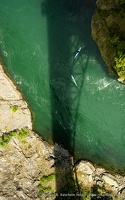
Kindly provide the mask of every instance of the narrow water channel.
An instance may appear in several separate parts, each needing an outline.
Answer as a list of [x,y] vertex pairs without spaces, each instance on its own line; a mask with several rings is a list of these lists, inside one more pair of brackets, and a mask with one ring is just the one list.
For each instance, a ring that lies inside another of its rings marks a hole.
[[[125,117],[125,86],[117,82],[115,78],[109,75],[106,67],[101,57],[97,46],[91,36],[91,18],[94,12],[96,4],[94,0],[87,1],[73,0],[20,0],[0,0],[0,55],[8,73],[16,83],[30,106],[33,116],[34,130],[40,134],[45,139],[49,141],[53,140],[61,144],[72,152],[76,159],[86,159],[105,166],[109,166],[121,170],[125,170],[125,125],[124,121]],[[75,57],[77,52],[80,53]]]

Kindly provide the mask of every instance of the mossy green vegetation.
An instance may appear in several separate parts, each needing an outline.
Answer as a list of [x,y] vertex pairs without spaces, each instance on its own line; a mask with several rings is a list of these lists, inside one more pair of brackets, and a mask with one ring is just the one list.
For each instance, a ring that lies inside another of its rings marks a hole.
[[16,112],[18,108],[18,105],[14,105],[10,107],[13,112]]
[[43,176],[40,180],[40,184],[47,182],[53,181],[55,178],[55,174],[52,174],[48,176]]
[[55,174],[51,174],[47,176],[43,176],[40,180],[40,184],[38,185],[38,189],[40,194],[45,194],[43,195],[50,193],[52,193],[52,186],[51,188],[52,183],[55,179]]
[[[110,12],[109,10],[109,17],[112,22],[111,24],[107,26],[108,30],[109,33],[107,43],[107,47],[111,50],[108,52],[111,52],[113,56],[114,60],[114,66],[112,66],[114,69],[119,78],[123,78],[123,81],[125,77],[125,0],[122,0],[118,2],[116,7]],[[123,82],[124,84],[124,80]]]
[[55,174],[51,174],[47,176],[43,176],[40,180],[40,182],[38,186],[39,194],[41,196],[48,197],[46,196],[51,196],[51,199],[55,199],[55,196],[57,195],[55,195],[52,187],[54,182],[55,182]]
[[47,194],[52,192],[52,191],[51,187],[45,187],[40,184],[38,187],[40,195],[41,194]]
[[19,131],[18,131],[16,135],[15,135],[18,139],[23,141],[29,134],[29,130],[25,127],[23,128]]
[[25,127],[20,130],[12,131],[8,133],[4,133],[0,138],[0,147],[6,147],[8,144],[11,138],[14,137],[18,138],[23,144],[27,142],[24,140],[29,134],[29,130]]
[[125,0],[120,0],[120,3],[123,4],[125,3]]
[[101,53],[102,56],[108,67],[110,74],[114,75],[115,74],[118,78],[119,81],[125,84],[125,0],[110,1],[106,0],[107,1],[102,0],[104,1],[98,1],[97,3],[97,7],[94,17],[93,15],[92,26],[92,32],[94,40],[96,41],[100,49]]
[[112,51],[114,55],[115,64],[114,68],[116,71],[119,77],[125,77],[125,38],[117,29],[113,29],[109,31],[109,36],[108,45],[110,49],[111,47],[113,51]]

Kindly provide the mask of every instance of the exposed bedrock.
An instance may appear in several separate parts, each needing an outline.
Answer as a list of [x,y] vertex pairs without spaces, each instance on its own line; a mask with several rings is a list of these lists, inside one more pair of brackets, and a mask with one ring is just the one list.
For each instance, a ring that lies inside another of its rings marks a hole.
[[100,50],[102,56],[105,62],[108,67],[110,74],[114,74],[118,77],[118,81],[125,83],[125,0],[97,0],[96,5],[97,3],[97,8],[95,13],[92,19],[91,28],[92,26],[92,34],[93,38],[96,42]]

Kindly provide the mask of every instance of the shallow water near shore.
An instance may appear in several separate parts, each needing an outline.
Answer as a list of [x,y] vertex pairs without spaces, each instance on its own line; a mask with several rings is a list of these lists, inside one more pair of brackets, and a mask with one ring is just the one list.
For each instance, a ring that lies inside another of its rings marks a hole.
[[[85,159],[107,166],[111,166],[120,170],[125,170],[125,125],[124,121],[125,117],[125,85],[120,84],[113,76],[110,76],[97,47],[91,36],[91,18],[95,9],[95,1],[76,1],[54,0],[47,1],[41,0],[0,0],[0,54],[6,69],[12,78],[17,84],[30,107],[33,115],[34,130],[40,134],[44,139],[56,141],[61,144],[72,152],[76,159]],[[76,58],[74,58],[80,46],[81,50]]]

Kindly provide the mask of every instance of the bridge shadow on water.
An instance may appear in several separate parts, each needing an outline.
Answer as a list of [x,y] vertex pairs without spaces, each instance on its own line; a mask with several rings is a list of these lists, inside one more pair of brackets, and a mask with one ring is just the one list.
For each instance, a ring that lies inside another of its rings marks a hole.
[[[90,56],[94,56],[94,52],[92,48],[94,43],[91,37],[91,19],[95,9],[95,0],[45,0],[41,5],[41,11],[43,15],[47,17],[48,31],[48,39],[49,61],[50,84],[51,98],[51,106],[53,137],[53,141],[56,142],[64,147],[69,150],[74,157],[74,163],[75,161],[75,154],[74,156],[75,147],[76,125],[80,98],[81,96],[82,87],[84,83],[84,76],[89,62]],[[74,179],[73,173],[74,174],[71,161],[71,166],[66,175],[61,175],[60,168],[55,162],[56,182],[56,188],[58,194],[63,193],[73,193],[80,192],[77,186],[77,178]],[[67,184],[65,188],[61,188],[60,181],[64,183],[67,176],[68,178],[70,173],[70,181],[72,178],[72,186],[68,185],[69,183],[67,178]],[[77,51],[81,46],[81,50],[75,59],[74,57]],[[58,164],[61,165],[62,169],[64,169],[63,162]],[[57,199],[61,199],[61,196],[55,198]],[[56,157],[56,148],[54,151]],[[64,200],[67,197],[63,197]]]

